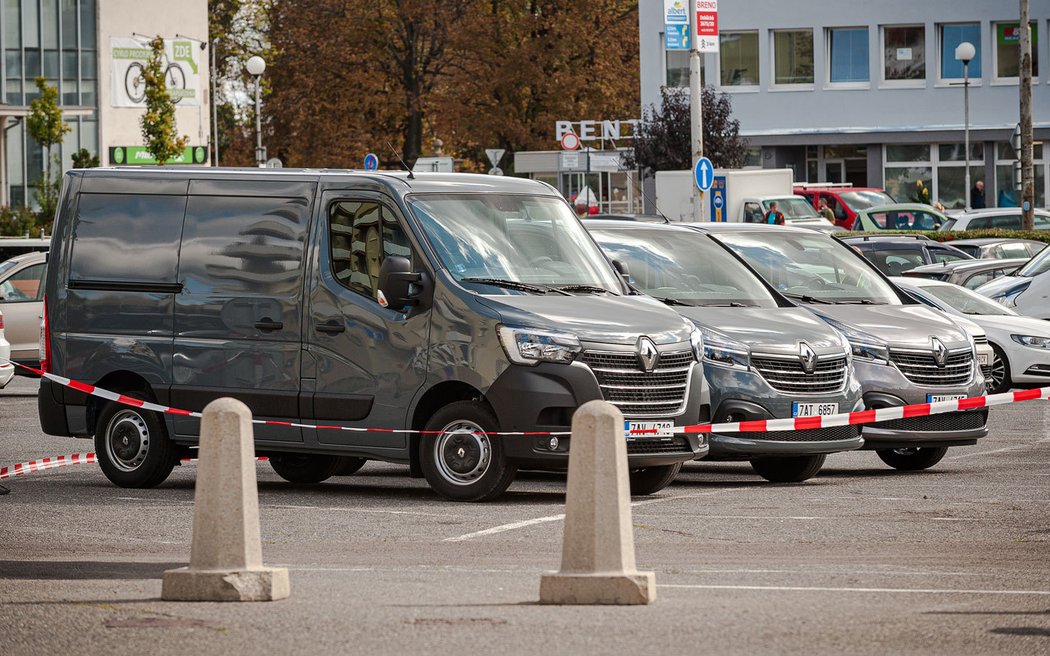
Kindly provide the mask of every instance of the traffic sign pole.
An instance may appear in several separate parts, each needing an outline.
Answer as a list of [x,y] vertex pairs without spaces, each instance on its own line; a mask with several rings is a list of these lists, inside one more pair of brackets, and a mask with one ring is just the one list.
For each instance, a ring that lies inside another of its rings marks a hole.
[[[701,64],[698,33],[698,20],[699,0],[689,0],[690,40],[690,91],[691,125],[690,130],[692,149],[692,161],[695,173],[703,155],[702,100],[701,77]],[[703,192],[699,191],[693,200],[693,222],[703,222]]]

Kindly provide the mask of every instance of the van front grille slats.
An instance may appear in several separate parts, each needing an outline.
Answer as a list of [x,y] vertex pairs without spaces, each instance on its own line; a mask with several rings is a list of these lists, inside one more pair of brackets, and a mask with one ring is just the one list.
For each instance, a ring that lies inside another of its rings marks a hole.
[[836,392],[844,387],[848,374],[847,358],[843,356],[819,358],[812,373],[807,373],[799,359],[785,359],[764,357],[753,354],[751,360],[753,366],[772,387],[780,392],[812,394]]
[[949,353],[943,367],[938,365],[932,352],[925,353],[894,350],[890,349],[890,358],[905,377],[913,383],[926,386],[954,386],[966,384],[972,379],[974,363],[972,351],[968,349]]
[[615,405],[629,418],[668,418],[679,414],[684,410],[690,374],[695,361],[691,350],[661,352],[656,368],[650,373],[642,370],[636,353],[625,351],[621,352],[588,350],[581,353],[580,360],[592,370],[598,382],[605,400]]

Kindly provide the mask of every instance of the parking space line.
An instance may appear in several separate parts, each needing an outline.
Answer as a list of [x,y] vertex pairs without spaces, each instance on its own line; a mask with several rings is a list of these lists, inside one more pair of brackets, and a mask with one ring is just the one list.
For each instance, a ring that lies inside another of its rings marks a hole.
[[796,592],[846,592],[850,593],[929,594],[1003,595],[1029,596],[1050,596],[1050,591],[1028,590],[957,589],[943,589],[923,588],[919,589],[901,588],[861,588],[839,587],[779,586],[726,585],[687,584],[658,584],[657,588],[695,589],[700,590],[732,590],[755,591]]
[[973,453],[968,453],[951,456],[942,459],[946,461],[955,460],[974,457],[991,455],[1001,453],[1011,452],[1029,449],[1040,445],[1050,443],[1050,438],[1044,438],[1031,443],[1012,446],[993,450]]

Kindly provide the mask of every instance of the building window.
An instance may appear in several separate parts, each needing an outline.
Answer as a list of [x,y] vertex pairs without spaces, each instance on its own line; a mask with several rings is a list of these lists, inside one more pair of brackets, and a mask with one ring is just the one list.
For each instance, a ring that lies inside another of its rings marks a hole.
[[[1014,163],[1018,158],[1010,143],[1001,142],[996,145],[996,184],[994,206],[999,207],[1019,207],[1020,194],[1014,183]],[[1035,202],[1035,207],[1046,207],[1046,165],[1042,143],[1035,143],[1033,147]],[[988,205],[992,206],[992,198],[986,188]]]
[[980,25],[976,22],[967,24],[946,24],[940,26],[940,79],[962,79],[964,75],[963,63],[955,58],[955,50],[962,42],[969,42],[976,48],[975,58],[969,63],[969,78],[979,80],[982,76],[982,68],[981,63],[982,55]]
[[720,34],[720,83],[722,87],[735,86],[757,86],[760,82],[759,51],[758,32],[753,30],[748,32],[724,32]]
[[679,87],[689,88],[689,83],[690,64],[689,62],[690,52],[687,50],[670,50],[666,52],[666,86],[674,88]]
[[[964,155],[964,145],[960,143],[938,145],[936,149],[937,159],[936,199],[947,209],[966,209],[966,163]],[[984,151],[982,142],[971,142],[970,147],[969,167],[971,190],[978,181],[984,181]],[[990,191],[985,189],[986,206],[990,206],[987,197]]]
[[913,26],[887,26],[882,28],[883,42],[883,76],[885,81],[892,82],[921,81],[926,79],[925,56],[925,28],[921,25]]
[[868,27],[858,28],[834,28],[827,30],[829,56],[830,82],[834,84],[847,83],[860,83],[869,81],[869,48]]
[[774,70],[774,85],[808,85],[814,83],[814,67],[813,34],[812,28],[802,30],[782,30],[773,32]]
[[[884,186],[887,192],[899,202],[923,202],[931,204],[939,201],[946,209],[961,209],[965,207],[966,187],[965,183],[966,165],[970,168],[970,186],[984,180],[984,159],[983,142],[970,143],[969,159],[965,157],[963,144],[959,143],[933,145],[893,144],[885,146]],[[990,192],[986,189],[987,204],[991,205]]]
[[[994,25],[995,43],[994,51],[996,78],[1019,78],[1020,70],[1020,26],[1018,22],[1012,23],[998,23]],[[1032,58],[1032,77],[1038,76],[1038,53],[1037,24],[1034,20],[1031,24]]]

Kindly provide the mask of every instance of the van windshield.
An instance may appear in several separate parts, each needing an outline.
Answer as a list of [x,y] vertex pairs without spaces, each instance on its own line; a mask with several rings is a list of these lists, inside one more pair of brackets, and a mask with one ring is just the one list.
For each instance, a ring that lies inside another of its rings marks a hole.
[[777,203],[778,209],[784,216],[786,220],[799,219],[816,218],[819,216],[810,203],[803,198],[791,197],[783,197],[763,200],[762,203],[765,213],[771,209],[770,204],[774,202]]
[[855,212],[873,207],[892,204],[896,202],[890,195],[883,191],[868,190],[864,191],[847,191],[838,193],[839,199]]
[[1015,275],[1023,277],[1034,277],[1050,270],[1050,248],[1046,248],[1039,254],[1034,257],[1019,270]]
[[555,197],[491,194],[428,194],[412,196],[408,202],[418,222],[444,268],[460,283],[483,293],[621,293],[623,289],[618,276],[565,202]]
[[638,289],[671,305],[710,306],[742,306],[772,308],[778,306],[772,294],[750,270],[706,235],[678,230],[629,228],[625,229],[593,229],[591,233],[610,257],[626,264],[634,284]]
[[736,252],[770,284],[789,297],[809,303],[898,305],[902,303],[890,285],[863,259],[849,252],[849,247],[828,236],[819,234],[805,235],[771,230],[742,233],[718,233],[717,238]]

